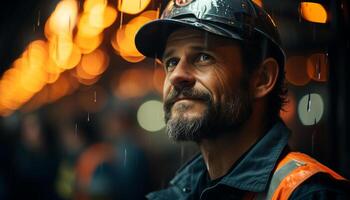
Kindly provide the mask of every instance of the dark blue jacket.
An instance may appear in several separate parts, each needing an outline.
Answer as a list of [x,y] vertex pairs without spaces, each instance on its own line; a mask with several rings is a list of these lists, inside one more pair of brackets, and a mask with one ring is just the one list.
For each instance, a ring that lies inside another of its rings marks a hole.
[[[202,156],[198,155],[182,167],[171,181],[169,187],[166,189],[154,192],[147,195],[147,199],[162,200],[167,200],[178,199],[185,200],[200,199],[202,200],[213,199],[217,200],[222,199],[243,199],[249,193],[264,193],[268,188],[270,179],[273,173],[274,168],[278,163],[279,159],[288,152],[288,139],[290,134],[289,130],[282,121],[278,121],[268,132],[265,136],[260,139],[239,161],[235,163],[231,170],[223,177],[218,181],[208,185],[208,177],[204,161]],[[292,193],[291,199],[350,199],[350,195],[346,192],[349,187],[343,183],[334,180],[325,174],[317,174],[301,185]]]

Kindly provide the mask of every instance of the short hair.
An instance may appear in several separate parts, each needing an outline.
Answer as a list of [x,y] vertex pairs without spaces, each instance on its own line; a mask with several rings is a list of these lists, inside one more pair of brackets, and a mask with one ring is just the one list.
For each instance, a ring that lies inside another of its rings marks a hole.
[[288,91],[285,80],[284,57],[281,57],[280,51],[277,46],[270,41],[265,37],[261,35],[255,34],[253,35],[255,36],[248,39],[242,41],[241,45],[242,49],[242,59],[244,67],[244,72],[248,73],[248,77],[256,70],[258,69],[260,65],[265,59],[270,57],[275,58],[279,66],[279,71],[277,79],[272,91],[268,94],[267,99],[267,108],[266,116],[274,122],[279,117],[280,111],[283,110],[283,106],[287,103],[287,98],[286,98]]

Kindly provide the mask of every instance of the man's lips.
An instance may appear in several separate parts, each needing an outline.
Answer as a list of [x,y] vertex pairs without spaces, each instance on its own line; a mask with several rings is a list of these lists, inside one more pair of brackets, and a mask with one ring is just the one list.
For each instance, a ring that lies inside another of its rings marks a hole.
[[174,100],[173,103],[174,104],[181,101],[200,101],[203,99],[195,98],[178,98]]

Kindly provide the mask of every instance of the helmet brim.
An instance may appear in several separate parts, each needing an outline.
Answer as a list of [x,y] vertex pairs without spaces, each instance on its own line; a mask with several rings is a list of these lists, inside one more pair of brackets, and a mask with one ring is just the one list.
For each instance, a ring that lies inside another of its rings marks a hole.
[[172,19],[157,19],[146,24],[140,28],[135,37],[135,43],[136,47],[139,52],[147,57],[154,58],[161,58],[168,38],[170,34],[177,30],[181,28],[192,28],[205,31],[221,36],[233,39],[239,40],[243,40],[239,34],[232,31],[224,28],[213,23],[209,23],[204,21],[193,21],[181,19],[182,20]]

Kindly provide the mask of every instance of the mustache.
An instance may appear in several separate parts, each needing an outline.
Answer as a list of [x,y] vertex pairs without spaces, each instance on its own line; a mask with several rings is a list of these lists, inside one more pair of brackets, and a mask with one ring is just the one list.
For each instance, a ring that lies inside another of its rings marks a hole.
[[195,99],[204,101],[208,103],[212,102],[212,97],[210,93],[206,91],[199,90],[194,88],[185,88],[179,89],[173,88],[175,89],[171,90],[164,101],[164,105],[165,111],[170,111],[171,106],[177,101],[179,97],[184,98]]

